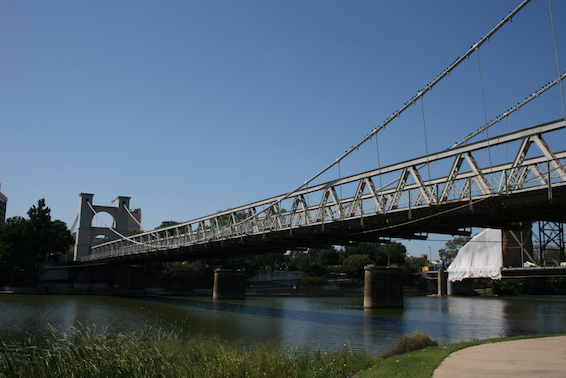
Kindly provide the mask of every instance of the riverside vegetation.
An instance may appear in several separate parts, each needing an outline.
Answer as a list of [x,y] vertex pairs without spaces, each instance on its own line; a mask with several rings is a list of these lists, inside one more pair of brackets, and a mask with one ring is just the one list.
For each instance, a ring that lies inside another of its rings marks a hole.
[[[35,336],[9,345],[3,342],[0,357],[0,377],[26,377],[30,376],[53,377],[116,377],[120,376],[147,377],[314,377],[338,377],[353,376],[365,370],[375,369],[385,360],[385,356],[374,357],[365,351],[351,351],[347,345],[337,351],[327,352],[316,350],[295,349],[286,351],[277,347],[266,345],[257,345],[249,347],[240,347],[226,342],[198,337],[181,337],[177,334],[151,330],[147,330],[126,334],[113,334],[107,331],[100,332],[84,327],[77,327],[63,333],[53,329],[50,335],[42,338]],[[437,344],[425,334],[417,332],[400,339],[386,355],[392,355]]]
[[126,334],[112,334],[107,331],[99,332],[82,326],[63,333],[53,329],[50,335],[44,338],[30,337],[15,344],[2,343],[0,348],[0,377],[26,377],[30,376],[51,377],[280,377],[376,377],[380,376],[395,377],[431,377],[433,372],[450,353],[473,345],[541,336],[524,336],[468,342],[443,346],[439,346],[427,335],[418,331],[410,335],[403,336],[386,352],[375,357],[364,351],[351,351],[346,345],[338,351],[330,352],[297,349],[286,351],[270,345],[257,345],[249,347],[239,347],[226,342],[198,337],[181,337],[177,334],[151,330],[147,330]]

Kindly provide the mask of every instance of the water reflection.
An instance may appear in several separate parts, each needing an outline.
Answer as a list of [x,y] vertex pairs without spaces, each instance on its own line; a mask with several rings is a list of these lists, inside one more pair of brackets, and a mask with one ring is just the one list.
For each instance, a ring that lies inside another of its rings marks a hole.
[[60,330],[65,330],[80,323],[86,326],[94,325],[99,329],[109,328],[123,333],[148,326],[157,327],[185,334],[212,336],[246,344],[270,342],[285,347],[305,346],[326,349],[337,349],[345,344],[354,349],[365,349],[374,352],[388,348],[400,335],[420,330],[442,343],[447,343],[521,334],[561,333],[566,330],[566,301],[564,297],[548,298],[515,298],[411,297],[405,298],[405,309],[363,309],[361,298],[250,297],[243,301],[215,301],[210,298],[155,297],[142,299],[90,296],[30,296],[0,295],[0,338],[11,336],[17,329],[32,332],[48,332],[48,323]]

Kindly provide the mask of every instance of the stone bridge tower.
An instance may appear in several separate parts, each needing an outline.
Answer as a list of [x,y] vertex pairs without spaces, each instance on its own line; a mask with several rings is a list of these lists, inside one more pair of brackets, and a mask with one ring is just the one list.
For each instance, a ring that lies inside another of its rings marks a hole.
[[79,195],[81,200],[80,204],[77,229],[74,250],[74,261],[80,261],[81,258],[89,255],[94,239],[98,236],[102,235],[112,240],[119,239],[118,235],[106,227],[92,227],[92,221],[95,214],[92,209],[97,213],[103,212],[110,214],[113,218],[113,224],[109,226],[118,233],[125,236],[128,236],[129,207],[130,197],[118,196],[115,200],[115,206],[97,206],[93,204],[93,198],[94,194],[82,193]]

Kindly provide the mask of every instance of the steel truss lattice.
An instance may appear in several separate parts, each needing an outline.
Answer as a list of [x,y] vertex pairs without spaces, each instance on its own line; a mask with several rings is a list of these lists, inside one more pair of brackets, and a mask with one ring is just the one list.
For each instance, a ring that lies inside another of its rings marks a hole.
[[[276,241],[281,246],[297,235],[332,231],[347,232],[354,227],[376,227],[376,221],[385,222],[393,216],[400,214],[410,220],[414,214],[451,206],[470,206],[485,200],[516,198],[533,193],[546,193],[547,202],[552,203],[554,190],[566,187],[566,151],[552,151],[543,136],[551,138],[564,137],[565,120],[558,120],[414,159],[301,189],[294,192],[249,204],[166,228],[142,233],[125,240],[118,240],[93,247],[90,255],[80,261],[98,261],[140,255],[149,255],[175,250],[185,251],[215,249],[228,245]],[[487,163],[485,157],[489,151],[499,147],[516,153],[508,155],[501,153],[497,161]],[[429,169],[436,174],[426,180],[421,172]],[[377,182],[387,182],[394,179],[381,187],[375,186]]]

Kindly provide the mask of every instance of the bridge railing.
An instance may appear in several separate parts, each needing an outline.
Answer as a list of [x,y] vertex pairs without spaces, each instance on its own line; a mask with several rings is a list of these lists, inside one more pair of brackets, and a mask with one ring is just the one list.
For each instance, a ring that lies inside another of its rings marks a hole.
[[[297,228],[313,226],[323,227],[330,223],[358,219],[361,223],[365,217],[432,206],[478,200],[492,196],[546,188],[551,192],[553,186],[566,184],[566,151],[553,152],[543,138],[546,134],[556,132],[564,133],[565,121],[559,120],[399,163],[302,189],[288,196],[275,197],[218,213],[181,224],[132,236],[127,240],[117,240],[93,247],[91,254],[82,261],[91,261],[184,248],[211,243],[242,239],[248,236],[285,231],[291,233]],[[498,149],[505,149],[507,153],[501,153]]]

